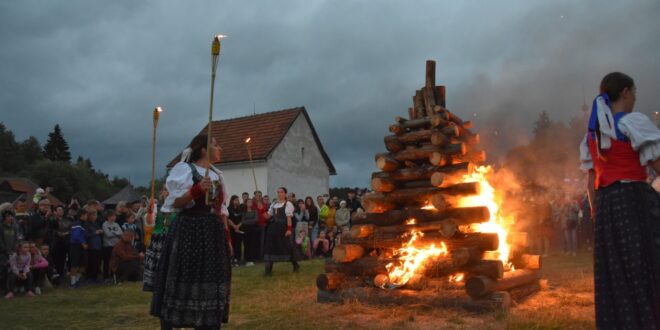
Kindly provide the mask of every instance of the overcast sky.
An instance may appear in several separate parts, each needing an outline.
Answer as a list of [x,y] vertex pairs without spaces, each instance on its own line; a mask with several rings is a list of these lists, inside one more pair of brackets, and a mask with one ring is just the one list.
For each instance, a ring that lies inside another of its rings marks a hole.
[[589,105],[604,74],[617,70],[631,74],[638,87],[637,111],[648,112],[660,110],[660,1],[309,1],[54,1],[4,1],[0,2],[0,118],[21,140],[33,134],[43,144],[55,124],[60,124],[74,156],[90,157],[96,167],[111,175],[128,177],[137,185],[147,185],[150,171],[151,111],[156,104],[166,109],[160,120],[157,165],[162,176],[166,163],[206,124],[210,83],[210,41],[215,32],[227,34],[218,70],[215,120],[305,105],[338,174],[331,179],[331,186],[368,186],[369,173],[375,170],[373,154],[384,151],[382,139],[395,115],[405,115],[415,90],[423,86],[425,59],[437,59],[437,83],[447,85],[447,107],[465,119],[473,118],[477,128],[493,150],[502,151],[528,139],[534,118],[546,109],[554,120],[566,119],[580,111],[585,93]]

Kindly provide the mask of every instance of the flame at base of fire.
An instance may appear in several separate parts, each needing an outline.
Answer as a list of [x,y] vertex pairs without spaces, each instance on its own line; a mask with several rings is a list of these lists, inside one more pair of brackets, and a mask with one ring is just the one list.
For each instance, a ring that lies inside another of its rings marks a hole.
[[443,241],[438,248],[433,244],[427,247],[422,248],[415,246],[415,241],[419,238],[423,236],[422,232],[413,230],[410,234],[411,238],[403,247],[395,251],[394,255],[403,260],[400,264],[395,266],[393,262],[386,266],[388,271],[389,283],[393,286],[397,287],[405,285],[415,274],[423,269],[425,261],[431,258],[448,255],[449,251]]

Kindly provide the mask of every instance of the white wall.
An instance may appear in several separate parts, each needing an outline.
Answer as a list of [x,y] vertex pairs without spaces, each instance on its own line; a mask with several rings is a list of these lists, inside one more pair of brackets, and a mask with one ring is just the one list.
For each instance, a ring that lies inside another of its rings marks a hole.
[[[221,165],[217,167],[223,172],[223,176],[228,190],[229,196],[233,195],[237,195],[240,197],[243,192],[248,192],[252,196],[255,189],[254,181],[250,164],[246,162],[244,163],[231,165]],[[257,182],[258,187],[262,192],[266,190],[268,173],[267,164],[263,162],[255,162],[254,165]]]
[[276,195],[276,189],[281,186],[286,187],[290,192],[294,192],[299,200],[311,195],[316,201],[316,196],[328,193],[329,189],[329,170],[315,142],[311,129],[302,113],[297,118],[283,140],[276,148],[268,161],[268,185],[267,192],[274,199]]

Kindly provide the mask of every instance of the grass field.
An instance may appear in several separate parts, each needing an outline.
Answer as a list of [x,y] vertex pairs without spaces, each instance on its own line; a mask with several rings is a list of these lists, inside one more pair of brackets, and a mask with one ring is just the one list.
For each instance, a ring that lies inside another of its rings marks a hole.
[[[484,329],[591,329],[595,328],[591,256],[584,254],[577,257],[556,256],[544,260],[544,276],[548,281],[548,287],[506,313],[473,314],[463,310],[437,310],[422,306],[382,308],[351,302],[343,305],[323,304],[316,303],[315,276],[322,271],[323,263],[319,260],[304,262],[300,273],[291,273],[290,264],[276,264],[273,278],[263,277],[261,267],[235,268],[233,275],[232,300],[230,323],[225,327],[233,329]],[[11,301],[0,300],[0,329],[158,329],[158,320],[148,315],[149,294],[142,292],[140,285],[131,283],[115,286],[84,287],[78,290],[56,289],[34,298],[18,297]]]

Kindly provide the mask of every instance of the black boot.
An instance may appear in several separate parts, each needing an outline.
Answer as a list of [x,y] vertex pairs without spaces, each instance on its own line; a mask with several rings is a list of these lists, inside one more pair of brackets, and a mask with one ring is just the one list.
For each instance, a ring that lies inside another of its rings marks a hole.
[[293,267],[293,272],[299,272],[300,266],[297,261],[292,261]]
[[272,276],[273,262],[271,261],[266,261],[265,264],[265,276]]

